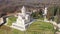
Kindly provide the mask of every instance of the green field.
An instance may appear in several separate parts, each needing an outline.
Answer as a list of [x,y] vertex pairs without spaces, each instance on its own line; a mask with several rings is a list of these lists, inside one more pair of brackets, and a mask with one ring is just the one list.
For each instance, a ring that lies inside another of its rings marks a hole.
[[7,25],[11,26],[12,24],[12,23],[16,22],[17,17],[12,16],[8,18],[8,21]]
[[[36,21],[30,25],[27,30],[23,32],[16,29],[11,28],[5,25],[4,24],[1,28],[0,26],[0,34],[54,34],[54,29],[52,24],[44,22],[38,21]],[[11,23],[10,22],[10,24],[11,24]]]

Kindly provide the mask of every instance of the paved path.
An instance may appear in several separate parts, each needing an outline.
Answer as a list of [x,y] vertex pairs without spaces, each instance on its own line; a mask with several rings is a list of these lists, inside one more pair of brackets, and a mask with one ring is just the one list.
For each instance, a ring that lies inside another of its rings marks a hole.
[[56,34],[60,34],[60,32],[56,32]]

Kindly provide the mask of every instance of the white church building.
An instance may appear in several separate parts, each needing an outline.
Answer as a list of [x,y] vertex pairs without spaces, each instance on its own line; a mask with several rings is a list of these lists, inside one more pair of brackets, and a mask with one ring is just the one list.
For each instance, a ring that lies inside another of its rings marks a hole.
[[21,13],[18,13],[18,17],[15,23],[12,23],[12,26],[10,27],[12,27],[19,30],[24,31],[26,30],[29,25],[30,24],[31,24],[30,20],[31,20],[29,13],[27,12],[25,7],[23,6],[21,10]]

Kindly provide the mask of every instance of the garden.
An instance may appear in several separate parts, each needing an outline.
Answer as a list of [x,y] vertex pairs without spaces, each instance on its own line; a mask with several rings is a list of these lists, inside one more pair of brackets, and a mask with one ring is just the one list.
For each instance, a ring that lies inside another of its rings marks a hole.
[[3,34],[54,34],[54,29],[52,24],[50,23],[38,21],[36,21],[30,25],[27,29],[26,31],[21,31],[13,28],[7,27],[9,26],[4,25],[1,27],[0,28],[0,33]]

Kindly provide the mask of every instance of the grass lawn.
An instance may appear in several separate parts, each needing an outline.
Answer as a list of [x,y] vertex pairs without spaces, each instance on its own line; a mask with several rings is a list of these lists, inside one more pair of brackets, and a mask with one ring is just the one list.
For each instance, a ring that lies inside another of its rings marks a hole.
[[11,26],[13,22],[15,22],[17,18],[17,17],[12,16],[8,18],[8,22],[7,25]]
[[[23,32],[16,29],[14,29],[4,25],[5,26],[0,27],[0,34],[54,34],[54,29],[52,24],[44,22],[38,21],[36,21],[30,25],[27,30]],[[9,21],[9,23],[10,23],[10,22]]]
[[54,29],[52,24],[44,22],[38,21],[37,21],[32,24],[30,26],[27,31],[30,31],[36,34],[54,34]]

